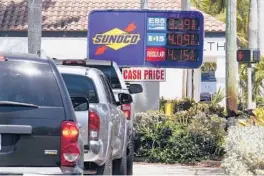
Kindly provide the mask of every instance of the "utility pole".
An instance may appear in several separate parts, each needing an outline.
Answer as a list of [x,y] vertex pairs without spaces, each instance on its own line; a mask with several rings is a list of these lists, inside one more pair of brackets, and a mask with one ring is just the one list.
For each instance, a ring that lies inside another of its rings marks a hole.
[[226,41],[227,45],[226,50],[226,109],[228,113],[228,115],[233,115],[231,114],[237,113],[237,73],[235,68],[236,66],[236,60],[237,40],[237,35],[236,28],[237,30],[236,14],[237,0],[226,0]]
[[148,0],[140,0],[141,2],[141,9],[148,9]]
[[[183,78],[187,79],[186,81],[187,97],[193,99],[193,70],[191,69],[187,69],[189,70],[184,70],[184,71],[183,75],[184,74]],[[190,0],[181,0],[181,10],[187,11],[190,10]],[[187,75],[187,76],[184,75],[188,74]],[[184,81],[185,83],[185,80]]]
[[28,53],[35,54],[39,51],[41,50],[41,46],[42,28],[42,0],[28,0]]

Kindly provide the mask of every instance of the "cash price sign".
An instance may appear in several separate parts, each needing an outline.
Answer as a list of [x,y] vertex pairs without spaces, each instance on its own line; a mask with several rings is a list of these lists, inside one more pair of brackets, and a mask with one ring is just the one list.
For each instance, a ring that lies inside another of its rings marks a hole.
[[88,34],[88,58],[98,60],[108,60],[115,61],[119,66],[142,67],[175,68],[198,68],[202,65],[203,59],[204,33],[204,19],[203,14],[197,11],[165,11],[149,10],[143,11],[137,10],[133,11],[129,10],[97,10],[91,12],[89,15]]

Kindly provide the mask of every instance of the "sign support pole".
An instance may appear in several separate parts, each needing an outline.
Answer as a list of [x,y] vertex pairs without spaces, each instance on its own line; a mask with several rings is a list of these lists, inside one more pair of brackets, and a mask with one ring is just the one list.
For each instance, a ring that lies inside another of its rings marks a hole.
[[28,53],[34,54],[38,54],[36,53],[41,50],[41,45],[42,27],[42,1],[40,0],[28,0]]
[[252,68],[250,63],[248,63],[247,67],[247,71],[248,75],[247,73],[248,78],[246,79],[248,79],[247,84],[248,82],[248,91],[247,89],[248,93],[248,98],[247,96],[248,100],[248,109],[252,109],[253,108],[252,105],[252,79],[251,81],[252,73]]
[[[192,99],[193,97],[194,92],[193,91],[193,70],[191,69],[187,69],[186,71],[184,70],[183,74],[187,74],[186,79],[187,79],[186,82],[187,85],[186,86],[187,92],[186,90],[187,96],[187,97]],[[181,0],[181,10],[186,10],[186,11],[190,10],[190,0]]]

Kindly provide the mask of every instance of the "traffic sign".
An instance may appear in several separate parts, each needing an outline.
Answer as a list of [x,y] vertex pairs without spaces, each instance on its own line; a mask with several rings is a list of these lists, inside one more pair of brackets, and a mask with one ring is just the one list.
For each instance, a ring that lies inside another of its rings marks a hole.
[[115,61],[119,66],[142,67],[182,68],[199,68],[203,61],[204,37],[204,18],[202,13],[198,11],[171,11],[149,10],[95,10],[89,13],[88,36],[88,58],[98,60],[106,60]]
[[258,50],[254,50],[253,53],[253,62],[259,62],[260,60],[260,50],[256,49]]
[[253,50],[249,49],[241,49],[237,50],[237,61],[241,63],[256,63],[260,61],[260,50],[258,49]]
[[237,50],[237,62],[244,63],[250,63],[251,57],[251,50],[249,49],[241,49]]

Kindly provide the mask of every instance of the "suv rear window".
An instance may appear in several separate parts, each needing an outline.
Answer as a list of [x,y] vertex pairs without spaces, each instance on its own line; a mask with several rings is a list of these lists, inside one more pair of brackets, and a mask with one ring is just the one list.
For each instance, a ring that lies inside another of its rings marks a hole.
[[62,76],[69,92],[70,96],[77,95],[75,94],[85,95],[88,99],[90,103],[99,103],[99,102],[96,89],[94,83],[91,79],[86,76],[70,74],[67,74],[63,73]]
[[108,80],[111,85],[112,88],[115,89],[120,89],[122,88],[117,74],[114,68],[115,67],[110,66],[98,65],[89,65],[89,67],[95,68],[101,70],[104,74]]
[[6,61],[1,61],[0,64],[0,101],[12,101],[16,102],[32,104],[40,106],[48,106],[63,107],[62,100],[58,85],[52,70],[50,66],[46,63],[40,63],[31,61],[11,60]]

